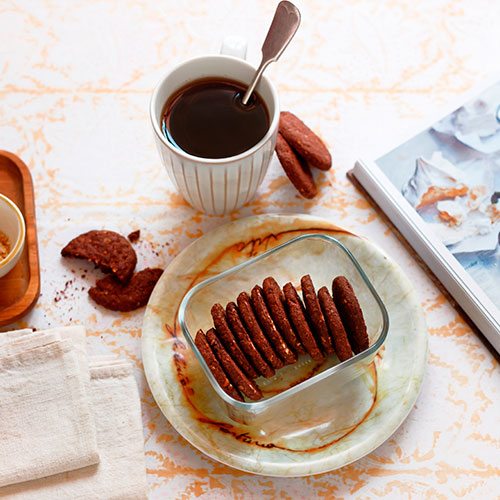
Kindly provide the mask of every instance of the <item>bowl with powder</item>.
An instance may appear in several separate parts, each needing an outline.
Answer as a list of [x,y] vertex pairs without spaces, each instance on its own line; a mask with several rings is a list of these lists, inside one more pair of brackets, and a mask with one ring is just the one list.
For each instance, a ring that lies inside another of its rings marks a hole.
[[20,257],[24,247],[26,229],[24,219],[21,212],[14,202],[4,195],[0,194],[0,278],[4,276],[12,270],[17,263]]

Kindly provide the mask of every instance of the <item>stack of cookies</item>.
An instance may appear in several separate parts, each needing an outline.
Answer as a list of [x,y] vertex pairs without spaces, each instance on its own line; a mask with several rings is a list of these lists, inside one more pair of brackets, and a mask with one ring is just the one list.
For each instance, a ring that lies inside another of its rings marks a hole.
[[318,191],[310,167],[325,171],[330,169],[332,164],[331,155],[322,140],[294,114],[285,111],[280,113],[279,130],[276,143],[276,152],[279,160],[286,174],[293,185],[302,196],[309,199],[315,197]]
[[274,376],[276,371],[286,365],[295,363],[300,355],[308,355],[316,361],[323,361],[327,355],[336,354],[340,363],[369,348],[369,340],[361,308],[351,285],[345,276],[338,276],[332,282],[332,295],[325,285],[316,292],[310,276],[306,275],[301,278],[302,300],[293,284],[286,283],[282,290],[274,278],[268,277],[264,280],[262,286],[256,285],[249,295],[246,291],[239,294],[236,301],[228,303],[225,308],[219,303],[213,305],[211,312],[214,326],[205,333],[201,330],[196,333],[195,344],[221,388],[234,399],[244,401],[243,396],[255,401],[261,399],[263,395],[255,380],[260,376],[267,378]]

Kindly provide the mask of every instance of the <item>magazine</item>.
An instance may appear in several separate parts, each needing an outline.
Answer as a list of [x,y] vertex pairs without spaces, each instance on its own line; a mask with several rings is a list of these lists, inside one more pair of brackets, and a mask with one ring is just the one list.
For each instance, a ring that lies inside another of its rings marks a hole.
[[500,353],[500,82],[496,82],[427,128],[374,161],[359,160],[352,171],[353,175],[373,198],[496,350]]

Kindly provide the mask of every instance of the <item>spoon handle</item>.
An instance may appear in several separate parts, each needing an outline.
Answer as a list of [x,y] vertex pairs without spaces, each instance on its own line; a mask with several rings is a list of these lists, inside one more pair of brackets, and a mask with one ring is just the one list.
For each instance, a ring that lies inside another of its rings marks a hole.
[[278,60],[281,55],[295,34],[299,26],[301,18],[299,10],[295,5],[288,1],[281,1],[278,5],[272,22],[262,47],[262,60],[256,73],[242,99],[242,102],[245,106],[258,83],[264,71],[269,64]]

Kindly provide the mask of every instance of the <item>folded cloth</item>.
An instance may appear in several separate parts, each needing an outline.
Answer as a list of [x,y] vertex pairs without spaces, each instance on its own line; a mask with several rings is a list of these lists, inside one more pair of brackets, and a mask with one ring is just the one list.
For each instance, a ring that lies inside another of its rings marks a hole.
[[17,330],[14,330],[0,333],[0,346],[22,336],[26,334],[33,333],[33,329],[21,329]]
[[82,348],[85,353],[86,332],[84,327],[80,326],[70,326],[68,327],[60,327],[43,330],[34,331],[31,329],[22,329],[9,331],[0,333],[0,350],[3,345],[11,344],[17,341],[29,339],[29,338],[36,339],[41,334],[59,334],[61,338],[71,340],[76,345]]
[[48,343],[55,340],[68,340],[72,342],[77,356],[81,374],[85,383],[87,396],[89,392],[90,375],[88,369],[88,357],[86,347],[86,332],[84,327],[80,326],[70,326],[68,327],[58,327],[46,330],[42,330],[34,332],[30,329],[16,330],[3,333],[0,339],[0,358],[4,355],[10,355],[30,348]]
[[[75,349],[80,370],[80,371],[85,383],[87,396],[88,397],[89,393],[90,377],[88,365],[88,356],[86,348],[86,329],[82,326],[72,326],[68,327],[63,327],[53,328],[49,330],[43,330],[35,333],[42,334],[58,334],[62,339],[71,341]],[[92,422],[95,429],[95,424],[93,420],[93,413],[91,410],[92,418]]]
[[35,333],[13,334],[0,345],[0,464],[0,486],[27,481],[95,464],[99,461],[95,424],[90,405],[88,392],[90,382],[87,359],[82,346],[77,339],[85,339],[85,330],[81,326]]
[[0,498],[11,500],[148,500],[143,443],[143,438],[139,396],[136,384],[130,363],[107,356],[89,358],[91,379],[90,384],[91,399],[94,410],[100,459],[100,464],[19,484],[14,484],[0,489]]
[[59,332],[46,331],[46,332],[29,333],[5,343],[0,346],[0,358],[17,355],[26,351],[40,347],[55,342],[62,340]]

